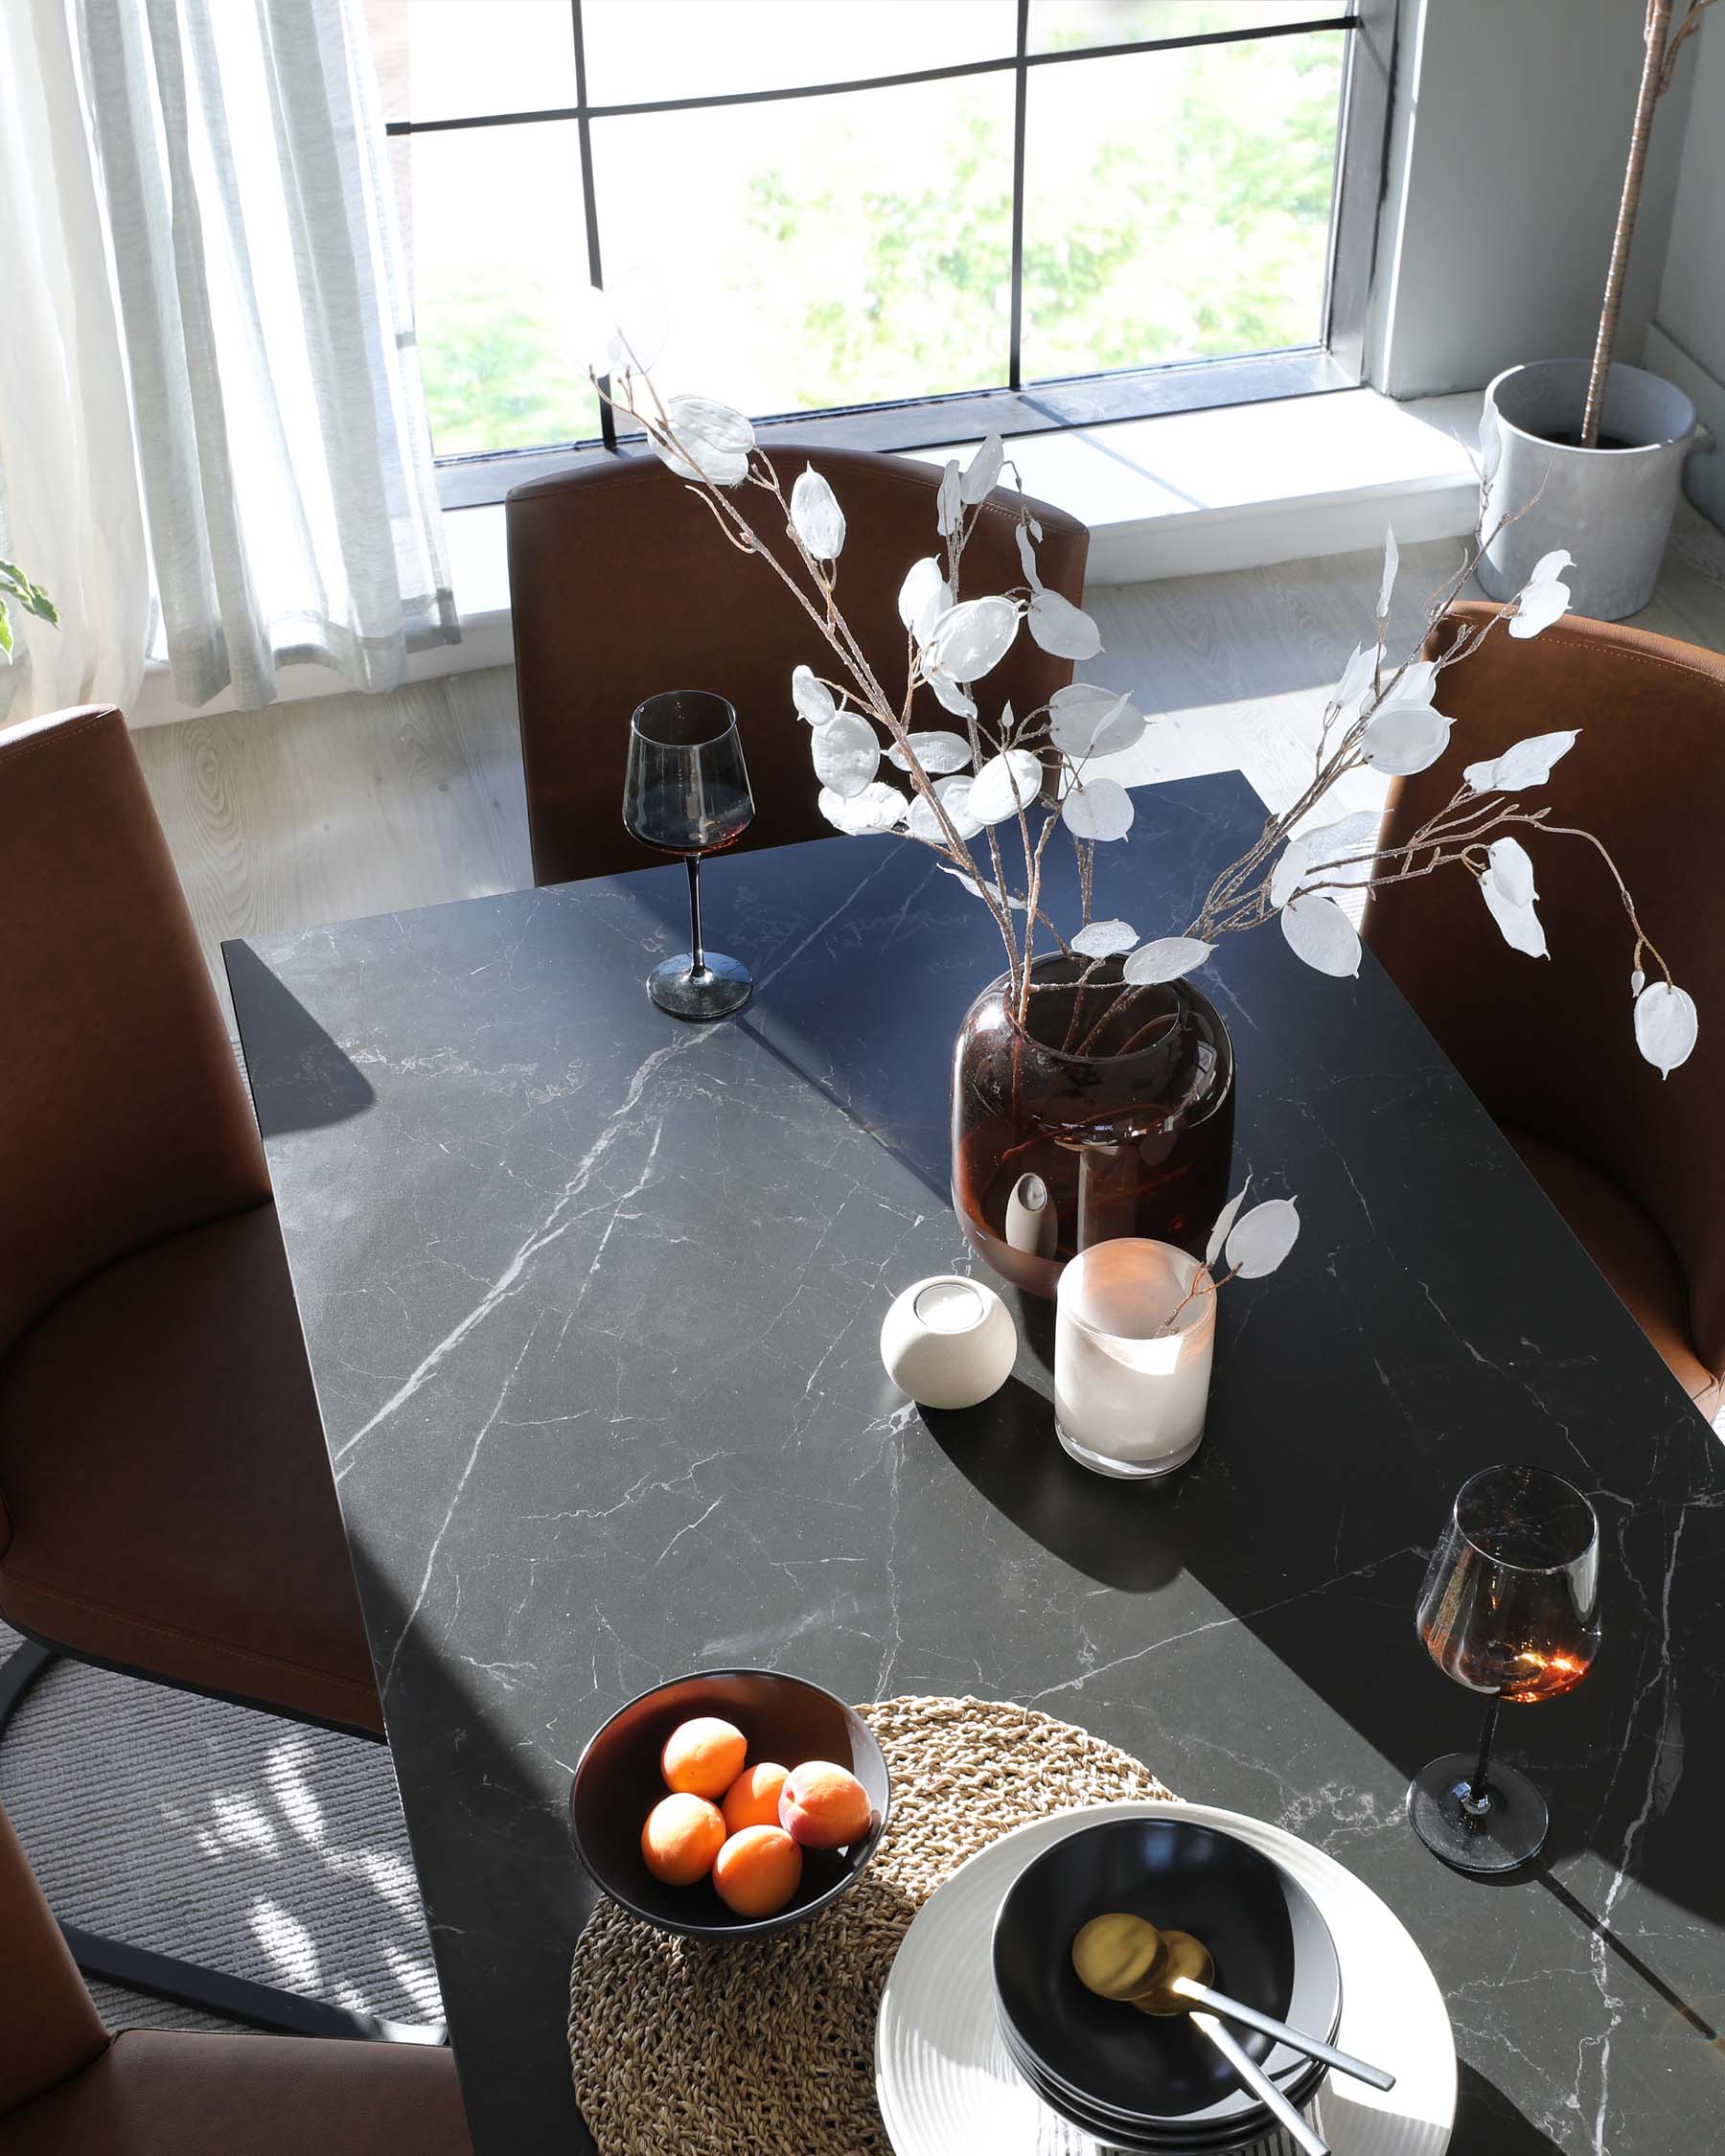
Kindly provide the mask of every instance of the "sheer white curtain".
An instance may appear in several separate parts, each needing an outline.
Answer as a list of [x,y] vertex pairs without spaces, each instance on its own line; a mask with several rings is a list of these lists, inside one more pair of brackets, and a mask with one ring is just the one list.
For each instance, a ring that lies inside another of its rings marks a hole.
[[87,701],[132,704],[141,679],[150,612],[150,586],[126,384],[65,0],[0,0],[0,555],[13,560],[58,602],[61,619],[58,631],[12,608],[12,660],[0,662],[0,722]]
[[148,534],[175,696],[199,705],[231,683],[242,706],[271,701],[279,661],[318,659],[367,690],[399,683],[408,651],[458,637],[364,29],[358,0],[76,0],[86,100],[119,300]]

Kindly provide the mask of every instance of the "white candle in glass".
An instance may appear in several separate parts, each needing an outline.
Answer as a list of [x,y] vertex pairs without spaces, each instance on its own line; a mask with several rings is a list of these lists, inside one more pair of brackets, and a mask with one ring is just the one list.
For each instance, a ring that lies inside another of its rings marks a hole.
[[1185,1251],[1149,1239],[1122,1238],[1093,1245],[1068,1264],[1058,1282],[1055,1350],[1056,1431],[1070,1455],[1098,1472],[1133,1479],[1166,1474],[1191,1458],[1203,1436],[1212,1358],[1216,1296],[1208,1277],[1186,1301],[1201,1268]]

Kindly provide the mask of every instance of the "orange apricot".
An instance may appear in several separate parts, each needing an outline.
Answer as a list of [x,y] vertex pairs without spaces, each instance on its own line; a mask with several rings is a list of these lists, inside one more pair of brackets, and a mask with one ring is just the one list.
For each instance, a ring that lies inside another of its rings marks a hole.
[[648,1816],[641,1834],[641,1853],[650,1871],[663,1883],[678,1887],[696,1884],[709,1873],[725,1840],[724,1820],[715,1804],[691,1793],[678,1792],[662,1799]]
[[748,1919],[771,1916],[786,1907],[795,1893],[802,1876],[802,1851],[789,1834],[776,1826],[761,1824],[745,1827],[725,1840],[714,1863],[713,1883],[718,1894],[734,1913]]
[[728,1833],[734,1836],[749,1826],[779,1826],[779,1799],[789,1776],[786,1768],[771,1762],[760,1762],[745,1769],[724,1794],[722,1809]]
[[867,1793],[854,1776],[833,1762],[816,1760],[799,1765],[789,1777],[779,1800],[779,1823],[803,1847],[829,1849],[846,1846],[865,1834],[873,1817]]
[[673,1791],[693,1794],[715,1801],[722,1798],[743,1769],[748,1746],[742,1732],[731,1724],[716,1717],[696,1717],[678,1726],[667,1739],[660,1755],[663,1778]]

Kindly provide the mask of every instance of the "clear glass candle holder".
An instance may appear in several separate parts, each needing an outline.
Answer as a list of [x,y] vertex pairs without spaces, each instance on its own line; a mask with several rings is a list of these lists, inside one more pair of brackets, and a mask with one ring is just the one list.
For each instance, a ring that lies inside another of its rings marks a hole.
[[1098,1473],[1124,1479],[1150,1479],[1172,1472],[1191,1458],[1203,1438],[1212,1361],[1216,1295],[1208,1276],[1194,1294],[1200,1262],[1182,1250],[1152,1239],[1125,1238],[1095,1244],[1072,1259],[1060,1275],[1056,1294],[1055,1398],[1057,1434],[1069,1455]]

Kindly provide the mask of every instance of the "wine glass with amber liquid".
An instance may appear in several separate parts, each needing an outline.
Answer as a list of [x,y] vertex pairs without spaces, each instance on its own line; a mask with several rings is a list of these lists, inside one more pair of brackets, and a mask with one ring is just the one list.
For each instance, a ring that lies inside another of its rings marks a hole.
[[1425,1846],[1457,1869],[1483,1874],[1510,1870],[1531,1859],[1543,1846],[1550,1819],[1545,1800],[1526,1776],[1492,1756],[1500,1708],[1549,1701],[1574,1688],[1586,1676],[1599,1640],[1598,1520],[1584,1496],[1562,1478],[1537,1467],[1507,1465],[1486,1469],[1464,1483],[1426,1575],[1418,1603],[1417,1629],[1427,1650],[1446,1676],[1487,1701],[1478,1752],[1447,1755],[1429,1763],[1414,1779],[1408,1793],[1409,1819]]

